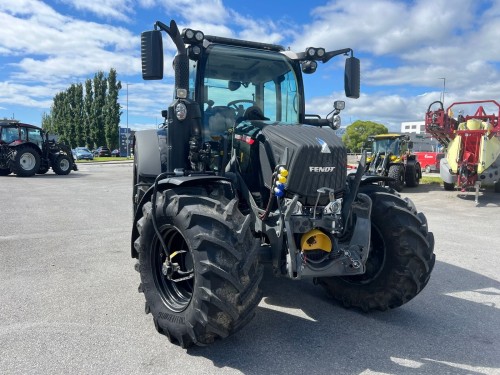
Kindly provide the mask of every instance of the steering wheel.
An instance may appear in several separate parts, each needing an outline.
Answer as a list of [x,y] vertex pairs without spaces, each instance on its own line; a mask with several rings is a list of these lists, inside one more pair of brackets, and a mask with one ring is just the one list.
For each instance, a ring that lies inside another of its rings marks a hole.
[[242,103],[249,103],[252,105],[256,105],[256,102],[252,100],[244,99],[238,99],[240,100],[235,100],[228,103],[227,106],[229,107],[233,106],[235,110],[238,110],[238,108],[237,104]]

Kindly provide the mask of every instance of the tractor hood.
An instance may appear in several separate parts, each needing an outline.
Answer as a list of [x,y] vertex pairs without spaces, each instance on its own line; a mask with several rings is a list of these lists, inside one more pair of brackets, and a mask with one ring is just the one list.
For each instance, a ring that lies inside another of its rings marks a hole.
[[[346,165],[347,156],[345,148],[341,140],[330,127],[316,127],[308,125],[293,125],[267,121],[247,121],[240,124],[237,128],[235,134],[235,139],[250,138],[258,143],[258,152],[263,175],[263,183],[270,189],[272,172],[277,164],[285,164],[289,172],[287,184],[287,193],[298,194],[302,203],[306,205],[313,205],[318,195],[317,190],[323,187],[333,188],[337,193],[344,189],[347,170]],[[323,196],[323,204],[328,203],[328,196]],[[285,149],[288,149],[288,160],[284,160],[285,156]]]

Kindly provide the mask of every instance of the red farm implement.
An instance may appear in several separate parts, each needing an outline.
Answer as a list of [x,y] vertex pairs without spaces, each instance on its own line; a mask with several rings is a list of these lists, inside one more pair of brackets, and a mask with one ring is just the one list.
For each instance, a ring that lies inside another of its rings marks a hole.
[[[454,190],[456,185],[463,192],[475,187],[476,193],[476,203],[477,203],[479,187],[483,184],[494,184],[496,192],[500,191],[500,128],[499,124],[500,110],[500,104],[494,100],[456,102],[452,104],[445,110],[442,102],[438,101],[431,103],[426,113],[425,122],[426,131],[438,140],[446,149],[446,157],[441,159],[440,172],[446,190]],[[476,109],[473,115],[464,115],[463,110],[458,111],[458,116],[454,119],[453,110],[457,110],[459,106]],[[494,113],[488,114],[484,108],[493,108]]]

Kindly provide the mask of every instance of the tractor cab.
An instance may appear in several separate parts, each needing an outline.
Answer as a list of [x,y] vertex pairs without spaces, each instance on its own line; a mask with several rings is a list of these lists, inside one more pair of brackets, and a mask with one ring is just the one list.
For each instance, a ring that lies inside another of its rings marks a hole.
[[408,135],[404,134],[381,134],[372,137],[373,147],[373,152],[375,153],[379,152],[388,153],[399,155],[407,150],[410,143]]
[[421,177],[421,168],[419,163],[414,154],[410,153],[413,147],[413,143],[408,134],[390,134],[381,134],[370,137],[368,141],[372,143],[372,154],[366,159],[367,165],[367,175],[372,176],[382,176],[389,177],[393,180],[388,181],[387,185],[400,192],[403,188],[404,184],[411,187],[417,186]]
[[195,101],[204,105],[202,109],[204,130],[209,134],[217,134],[229,130],[236,122],[240,122],[244,119],[255,119],[292,124],[300,123],[304,112],[301,77],[297,70],[300,67],[281,53],[273,53],[240,46],[212,45],[207,48],[205,53],[199,64],[189,65],[199,69],[197,85],[193,88]]

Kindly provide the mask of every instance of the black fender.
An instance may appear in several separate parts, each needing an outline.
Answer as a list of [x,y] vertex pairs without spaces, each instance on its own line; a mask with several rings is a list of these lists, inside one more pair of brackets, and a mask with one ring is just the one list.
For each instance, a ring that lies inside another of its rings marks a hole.
[[15,150],[17,148],[21,146],[28,146],[32,148],[42,157],[42,151],[38,145],[34,143],[27,141],[29,142],[17,142],[17,141],[10,144],[9,145],[10,148]]
[[158,134],[156,129],[149,129],[147,130],[137,131],[134,136],[134,167],[138,181],[133,182],[135,183],[139,182],[142,178],[156,178],[162,171]]
[[422,178],[422,171],[420,163],[416,157],[415,155],[410,155],[408,158],[407,162],[407,166],[411,165],[416,167],[414,168],[416,168],[418,172],[419,178]]
[[[211,181],[222,180],[230,182],[233,187],[233,191],[235,190],[231,180],[228,178],[220,176],[204,175],[197,175],[193,176],[184,176],[165,178],[157,182],[157,191],[163,191],[172,188],[182,186],[203,186],[206,182]],[[139,235],[136,224],[138,220],[142,217],[142,208],[146,202],[150,201],[154,191],[154,185],[153,183],[141,198],[136,207],[134,214],[131,243],[131,258],[138,258],[138,253],[134,246],[135,241]]]
[[386,176],[374,175],[363,175],[360,182],[360,186],[363,185],[371,184],[379,182],[386,182],[395,181],[395,179],[391,177]]
[[161,154],[159,142],[158,131],[154,129],[149,129],[147,130],[139,131],[134,134],[133,143],[134,152],[133,173],[133,190],[132,194],[133,212],[137,209],[137,204],[145,190],[144,185],[148,188],[154,181],[159,174],[162,173]]

